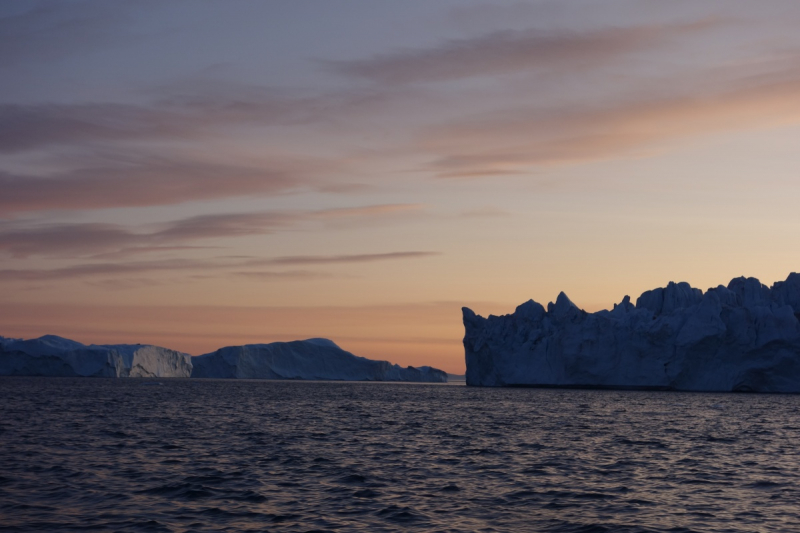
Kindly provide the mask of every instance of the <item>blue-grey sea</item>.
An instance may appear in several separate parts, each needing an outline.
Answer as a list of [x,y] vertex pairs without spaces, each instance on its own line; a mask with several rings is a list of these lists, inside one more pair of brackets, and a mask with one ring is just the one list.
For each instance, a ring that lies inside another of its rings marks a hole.
[[486,531],[601,532],[800,532],[800,396],[537,389],[484,389],[452,384],[37,378],[0,378],[0,531],[177,531]]

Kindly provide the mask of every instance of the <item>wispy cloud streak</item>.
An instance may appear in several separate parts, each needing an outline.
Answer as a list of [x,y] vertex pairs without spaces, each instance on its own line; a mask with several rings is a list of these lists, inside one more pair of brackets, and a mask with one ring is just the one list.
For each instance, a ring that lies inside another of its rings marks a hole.
[[[92,279],[100,277],[137,275],[159,271],[184,271],[209,268],[209,264],[201,261],[183,260],[168,260],[162,261],[115,263],[103,263],[83,264],[60,268],[50,269],[6,269],[0,270],[0,281],[39,281],[68,280],[78,278],[88,278]],[[220,267],[214,266],[215,269]]]
[[[171,272],[190,279],[199,273],[203,273],[221,276],[229,275],[267,281],[320,279],[334,276],[331,272],[300,270],[251,270],[258,267],[270,266],[321,265],[343,263],[365,263],[423,258],[438,255],[438,252],[422,251],[406,251],[372,254],[360,254],[325,256],[305,256],[285,257],[228,262],[200,260],[176,259],[149,261],[89,263],[50,269],[0,269],[0,282],[24,281],[28,282],[59,281],[78,279],[87,279],[96,282],[105,278],[112,278],[138,276],[155,273]],[[144,278],[135,278],[138,284]]]
[[770,79],[743,79],[723,89],[694,96],[666,96],[658,99],[633,101],[582,109],[543,110],[539,108],[510,109],[429,129],[419,140],[418,148],[435,156],[432,168],[442,177],[486,176],[517,173],[534,166],[568,164],[630,155],[642,151],[655,151],[668,142],[723,131],[760,128],[800,123],[800,81],[795,72],[787,72]]
[[364,263],[390,260],[420,258],[435,256],[440,254],[439,252],[421,251],[410,251],[408,252],[397,252],[365,254],[340,255],[318,256],[289,256],[265,260],[264,263],[275,265],[297,265],[320,264],[353,263]]
[[162,229],[149,232],[136,232],[122,225],[92,223],[47,225],[31,227],[21,227],[17,224],[0,225],[0,251],[19,258],[39,255],[50,256],[76,256],[117,252],[121,250],[138,251],[142,253],[169,250],[186,242],[214,238],[264,234],[298,221],[303,215],[296,213],[256,213],[250,214],[209,215],[188,218],[163,225]]
[[293,270],[291,271],[240,271],[232,273],[236,276],[258,281],[265,281],[304,280],[325,279],[335,277],[332,273],[300,270]]
[[344,217],[354,223],[375,222],[382,218],[417,210],[422,207],[414,204],[385,204],[383,205],[311,211],[276,211],[201,215],[159,224],[136,228],[121,225],[104,223],[48,224],[41,225],[15,221],[0,223],[0,252],[18,258],[37,256],[59,256],[63,257],[127,255],[194,248],[197,241],[212,239],[226,239],[256,235],[264,235],[305,224],[328,226],[341,223]]
[[161,109],[126,104],[95,103],[91,104],[46,104],[24,105],[5,104],[0,106],[0,152],[10,153],[64,143],[76,144],[165,137],[179,135],[185,137],[191,133],[192,117]]
[[0,153],[14,153],[60,145],[83,146],[145,140],[184,140],[201,141],[215,138],[215,129],[233,126],[276,126],[317,124],[335,117],[355,114],[358,110],[379,109],[389,96],[384,92],[356,90],[318,94],[292,95],[265,89],[246,90],[231,86],[225,93],[196,94],[191,92],[171,94],[164,88],[153,101],[143,104],[109,102],[71,103],[0,104]]
[[63,172],[47,177],[14,174],[0,171],[0,216],[8,216],[15,213],[53,209],[65,210],[168,205],[193,200],[203,200],[259,193],[263,194],[287,191],[301,184],[303,172],[296,169],[283,169],[275,170],[216,164],[199,161],[148,159],[129,162],[120,162],[105,166]]
[[613,58],[661,43],[670,38],[677,38],[706,28],[715,21],[701,21],[692,23],[599,29],[590,31],[544,31],[540,30],[500,31],[474,38],[451,40],[437,47],[415,50],[406,50],[390,54],[381,54],[364,60],[325,62],[329,67],[342,74],[366,79],[385,84],[450,81],[477,76],[492,76],[532,70],[595,67]]

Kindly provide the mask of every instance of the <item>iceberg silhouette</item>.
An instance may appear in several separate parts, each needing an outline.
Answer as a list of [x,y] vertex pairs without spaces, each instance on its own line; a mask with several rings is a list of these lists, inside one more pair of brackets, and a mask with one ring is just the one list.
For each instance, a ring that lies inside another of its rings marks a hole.
[[357,356],[342,349],[331,340],[315,338],[302,341],[280,342],[227,347],[193,358],[192,377],[201,378],[293,379],[316,380],[442,382],[447,382],[447,374],[440,370],[426,366],[416,368],[411,366],[404,368],[398,365]]
[[611,310],[588,313],[577,307],[563,292],[546,308],[532,300],[519,305],[513,314],[484,318],[465,307],[463,313],[467,386],[521,386],[683,390],[692,391],[800,392],[800,274],[791,273],[786,280],[767,287],[757,279],[741,277],[704,292],[685,283],[675,283],[643,293],[633,305],[627,296]]
[[405,367],[357,356],[342,349],[331,340],[319,338],[298,341],[226,347],[208,354],[193,357],[187,354],[156,346],[132,344],[126,345],[88,345],[53,335],[48,335],[35,339],[25,340],[0,337],[0,376],[126,377],[165,378],[169,377],[190,378],[220,378],[379,381],[447,382],[447,373],[429,366]]

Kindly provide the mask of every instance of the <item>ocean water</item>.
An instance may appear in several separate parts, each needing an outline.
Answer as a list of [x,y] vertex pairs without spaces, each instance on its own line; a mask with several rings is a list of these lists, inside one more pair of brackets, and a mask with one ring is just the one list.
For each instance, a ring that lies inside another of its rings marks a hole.
[[800,532],[800,396],[534,389],[483,389],[454,385],[376,383],[35,378],[0,378],[0,531],[530,531],[563,532]]

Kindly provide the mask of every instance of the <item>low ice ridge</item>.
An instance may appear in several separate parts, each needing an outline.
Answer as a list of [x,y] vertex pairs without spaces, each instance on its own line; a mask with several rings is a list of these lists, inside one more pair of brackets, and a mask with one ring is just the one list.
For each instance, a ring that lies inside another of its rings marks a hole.
[[377,361],[355,355],[342,349],[330,340],[316,338],[303,341],[279,342],[227,347],[193,358],[192,377],[207,378],[282,379],[315,380],[382,381],[447,382],[447,374],[440,370],[426,366],[416,368],[410,366],[405,368],[385,361]]
[[187,354],[156,346],[133,344],[105,345],[88,345],[53,335],[46,335],[40,338],[27,340],[0,337],[0,375],[84,377],[177,377],[325,380],[447,382],[447,373],[428,366],[404,368],[398,365],[357,356],[340,348],[332,341],[321,337],[298,341],[225,347],[205,355],[193,357]]
[[545,308],[533,300],[523,303],[511,315],[482,317],[465,307],[463,313],[467,384],[482,386],[546,386],[659,389],[708,391],[800,392],[800,274],[792,273],[787,278],[768,287],[755,278],[736,277],[726,286],[720,285],[704,292],[683,282],[644,292],[633,305],[628,295],[612,309],[589,313],[576,306],[563,292]]

